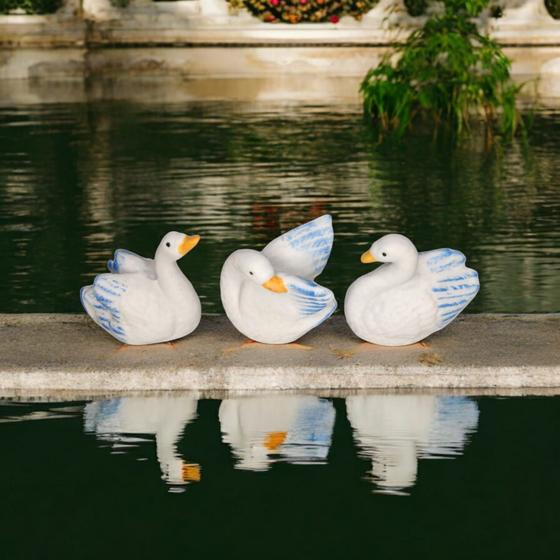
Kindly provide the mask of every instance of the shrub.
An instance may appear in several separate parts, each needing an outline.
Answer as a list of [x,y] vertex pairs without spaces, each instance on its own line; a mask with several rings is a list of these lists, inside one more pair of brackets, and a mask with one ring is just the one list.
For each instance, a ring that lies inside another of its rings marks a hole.
[[63,4],[63,0],[0,0],[0,14],[6,14],[17,9],[23,9],[26,14],[47,14],[56,12]]
[[516,99],[519,88],[510,79],[510,62],[496,42],[479,32],[473,20],[488,4],[488,0],[443,0],[443,11],[431,15],[420,29],[413,31],[405,42],[386,55],[378,67],[370,70],[361,85],[365,113],[385,132],[392,132],[401,135],[418,120],[428,121],[436,130],[442,125],[458,135],[468,126],[475,115],[480,115],[489,124],[497,123],[503,132],[513,134],[520,122]]

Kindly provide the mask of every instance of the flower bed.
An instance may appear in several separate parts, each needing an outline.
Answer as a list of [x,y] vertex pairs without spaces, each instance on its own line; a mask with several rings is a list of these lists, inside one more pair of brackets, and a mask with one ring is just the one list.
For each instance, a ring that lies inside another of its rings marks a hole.
[[338,23],[342,17],[349,15],[358,20],[376,5],[379,0],[229,0],[232,7],[244,7],[250,12],[264,22],[273,23],[277,22],[294,24],[302,22],[319,23],[323,22]]

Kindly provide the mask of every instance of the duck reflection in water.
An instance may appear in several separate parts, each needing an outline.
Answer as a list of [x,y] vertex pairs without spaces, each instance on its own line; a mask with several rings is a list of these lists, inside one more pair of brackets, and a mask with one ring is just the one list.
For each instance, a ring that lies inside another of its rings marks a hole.
[[130,434],[155,435],[157,457],[162,473],[162,477],[168,484],[179,485],[200,481],[201,475],[200,465],[183,460],[178,454],[176,446],[187,424],[195,419],[198,399],[193,397],[168,397],[127,397],[91,402],[85,406],[85,432],[95,432],[98,438],[112,443],[115,450],[139,443],[139,438],[130,437]]
[[283,395],[283,396],[252,397],[223,400],[220,406],[219,416],[223,440],[231,445],[236,461],[236,468],[258,471],[267,470],[273,462],[286,462],[294,464],[325,463],[329,454],[335,417],[335,410],[331,401],[312,396]]
[[363,455],[372,459],[371,475],[380,492],[399,493],[403,490],[413,486],[417,478],[418,459],[433,458],[446,458],[462,454],[469,435],[476,430],[478,422],[478,407],[475,401],[462,397],[443,397],[424,395],[367,395],[347,397],[346,401],[348,417],[353,429],[355,439]]

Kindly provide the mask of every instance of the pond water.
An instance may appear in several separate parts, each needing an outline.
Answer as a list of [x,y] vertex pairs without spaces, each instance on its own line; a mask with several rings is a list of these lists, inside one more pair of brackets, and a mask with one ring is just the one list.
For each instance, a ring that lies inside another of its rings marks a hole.
[[172,229],[201,234],[201,244],[180,263],[201,295],[205,313],[222,313],[218,288],[220,267],[230,251],[243,246],[259,248],[281,232],[328,211],[333,215],[336,238],[332,256],[320,282],[333,289],[340,303],[351,280],[365,271],[358,257],[374,239],[394,230],[409,235],[421,250],[449,246],[464,251],[481,276],[482,290],[468,310],[476,312],[541,312],[560,311],[560,168],[557,155],[560,133],[560,114],[537,112],[529,144],[518,138],[509,145],[497,141],[489,148],[478,135],[458,149],[420,135],[400,145],[379,145],[362,119],[358,107],[208,103],[198,102],[159,106],[112,102],[0,107],[0,312],[81,312],[78,290],[104,269],[106,261],[117,246],[151,256],[163,234]]
[[210,400],[187,394],[116,397],[84,402],[28,402],[0,399],[0,437],[3,459],[0,468],[0,545],[3,558],[164,558],[168,556],[211,558],[410,558],[552,558],[560,543],[557,508],[560,500],[560,479],[557,475],[560,455],[558,397],[495,398],[454,396],[357,394],[333,399],[309,395],[262,395]]

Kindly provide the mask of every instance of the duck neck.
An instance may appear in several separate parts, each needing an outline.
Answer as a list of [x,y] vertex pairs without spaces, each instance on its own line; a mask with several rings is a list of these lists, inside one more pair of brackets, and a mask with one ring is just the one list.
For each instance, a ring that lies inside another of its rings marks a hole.
[[185,277],[179,268],[176,261],[170,259],[167,255],[156,252],[155,259],[155,267],[157,276],[157,280],[163,292],[169,295],[175,294],[181,295],[189,288]]
[[416,272],[418,259],[418,252],[414,253],[396,262],[386,264],[369,273],[362,277],[364,280],[364,288],[369,290],[373,288],[377,291],[403,284],[412,278]]
[[386,267],[386,276],[392,286],[405,283],[413,277],[416,272],[418,260],[418,254],[416,251],[405,258],[393,263]]
[[388,289],[401,285],[413,278],[417,268],[418,258],[418,254],[412,254],[406,259],[399,259],[399,262],[388,263],[358,278],[350,287],[347,292],[345,300],[345,315],[351,327],[358,335],[367,340],[368,334],[363,328],[360,318],[364,311],[366,303],[379,296]]

